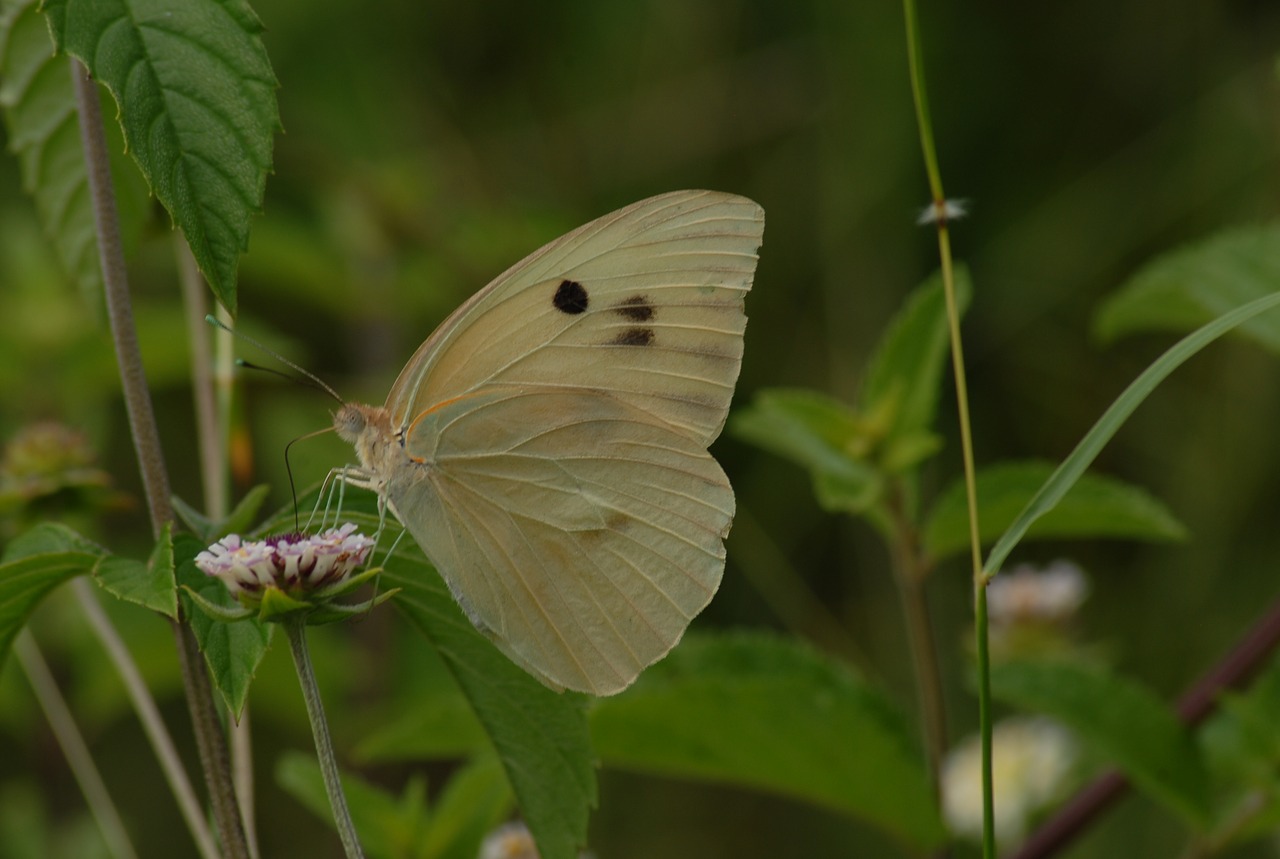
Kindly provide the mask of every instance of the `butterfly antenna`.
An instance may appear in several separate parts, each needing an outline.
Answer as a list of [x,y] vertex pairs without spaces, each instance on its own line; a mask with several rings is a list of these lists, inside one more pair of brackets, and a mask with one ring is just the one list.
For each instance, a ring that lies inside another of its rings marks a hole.
[[[206,322],[231,334],[252,345],[292,369],[311,382],[313,386],[329,395],[340,403],[345,404],[345,400],[330,386],[314,374],[253,338],[226,325],[212,315],[205,315]],[[285,374],[245,362],[239,362],[243,366],[265,370],[287,378],[291,378]]]
[[299,514],[299,508],[295,482],[289,457],[290,449],[296,443],[334,430],[331,426],[326,428],[311,432],[290,440],[284,447],[284,458],[295,514],[295,532],[301,533]]

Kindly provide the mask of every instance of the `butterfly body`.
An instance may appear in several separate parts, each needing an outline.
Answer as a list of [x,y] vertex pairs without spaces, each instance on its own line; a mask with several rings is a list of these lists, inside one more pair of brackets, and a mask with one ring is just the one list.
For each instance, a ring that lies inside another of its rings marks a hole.
[[748,199],[714,192],[686,191],[651,198],[587,224],[526,258],[463,304],[417,351],[393,386],[384,407],[347,404],[335,416],[335,429],[356,448],[361,467],[354,481],[379,493],[418,542],[474,624],[516,662],[549,686],[605,694],[617,693],[676,644],[691,619],[710,601],[719,584],[735,501],[728,480],[706,449],[723,426],[742,355],[743,297],[750,287],[763,228],[763,211]]

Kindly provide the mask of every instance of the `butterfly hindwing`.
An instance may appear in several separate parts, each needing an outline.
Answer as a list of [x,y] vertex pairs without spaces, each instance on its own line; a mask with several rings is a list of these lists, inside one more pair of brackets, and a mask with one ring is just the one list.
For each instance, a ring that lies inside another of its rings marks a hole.
[[394,480],[387,487],[389,499],[470,616],[509,656],[549,684],[607,695],[622,689],[644,668],[669,651],[718,587],[724,564],[723,540],[733,515],[733,494],[720,467],[699,444],[610,395],[588,392],[498,389],[457,400],[416,422],[407,439],[407,449],[432,461],[432,467]]

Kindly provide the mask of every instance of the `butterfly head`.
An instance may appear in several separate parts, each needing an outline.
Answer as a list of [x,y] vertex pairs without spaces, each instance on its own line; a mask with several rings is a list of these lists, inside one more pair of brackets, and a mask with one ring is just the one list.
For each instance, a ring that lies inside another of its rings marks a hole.
[[352,403],[346,403],[334,415],[334,428],[340,438],[354,445],[361,466],[376,474],[385,475],[394,464],[387,458],[394,457],[400,446],[394,444],[390,416],[385,408]]
[[350,443],[355,444],[368,425],[369,412],[372,411],[371,407],[349,403],[343,405],[334,415],[334,428],[339,437]]

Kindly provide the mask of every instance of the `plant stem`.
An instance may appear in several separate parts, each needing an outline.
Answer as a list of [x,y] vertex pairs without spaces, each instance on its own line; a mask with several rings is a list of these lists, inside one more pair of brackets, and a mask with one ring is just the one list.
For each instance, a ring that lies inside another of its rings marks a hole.
[[[109,162],[96,84],[80,61],[71,58],[70,68],[77,104],[81,139],[84,150],[108,315],[120,371],[125,402],[154,532],[157,538],[173,517],[168,479],[134,325]],[[248,852],[236,808],[225,741],[213,704],[209,681],[190,630],[178,620],[172,623],[178,645],[179,662],[202,765],[225,852],[233,859],[248,859]]]
[[30,631],[24,628],[15,638],[13,648],[78,783],[110,853],[117,859],[137,859],[137,854],[84,740]]
[[179,239],[175,241],[192,364],[192,381],[196,419],[198,452],[200,461],[205,514],[216,521],[224,517],[228,510],[227,488],[228,470],[225,453],[227,445],[220,428],[214,382],[210,327],[205,321],[206,307],[204,285],[189,247]]
[[99,603],[88,580],[80,576],[72,582],[73,593],[90,624],[119,673],[172,791],[201,856],[205,859],[217,859],[219,852],[206,821],[204,812],[187,775],[172,739],[136,664]]
[[895,576],[899,589],[916,687],[917,700],[921,715],[922,731],[931,782],[936,798],[939,794],[941,763],[947,744],[941,674],[924,587],[926,574],[917,551],[917,536],[914,528],[903,511],[899,492],[889,506],[893,524],[890,540]]
[[995,849],[991,746],[990,668],[989,664],[986,592],[987,578],[983,572],[976,492],[975,473],[963,348],[955,292],[946,202],[936,155],[924,77],[920,29],[914,0],[903,0],[910,74],[923,157],[931,191],[950,329],[952,361],[956,392],[969,521],[974,593],[980,727],[983,757],[984,858],[994,859]]
[[324,711],[305,638],[305,621],[299,618],[291,618],[284,622],[311,726],[319,762],[337,829],[348,859],[363,859],[363,854],[342,788],[339,771]]

